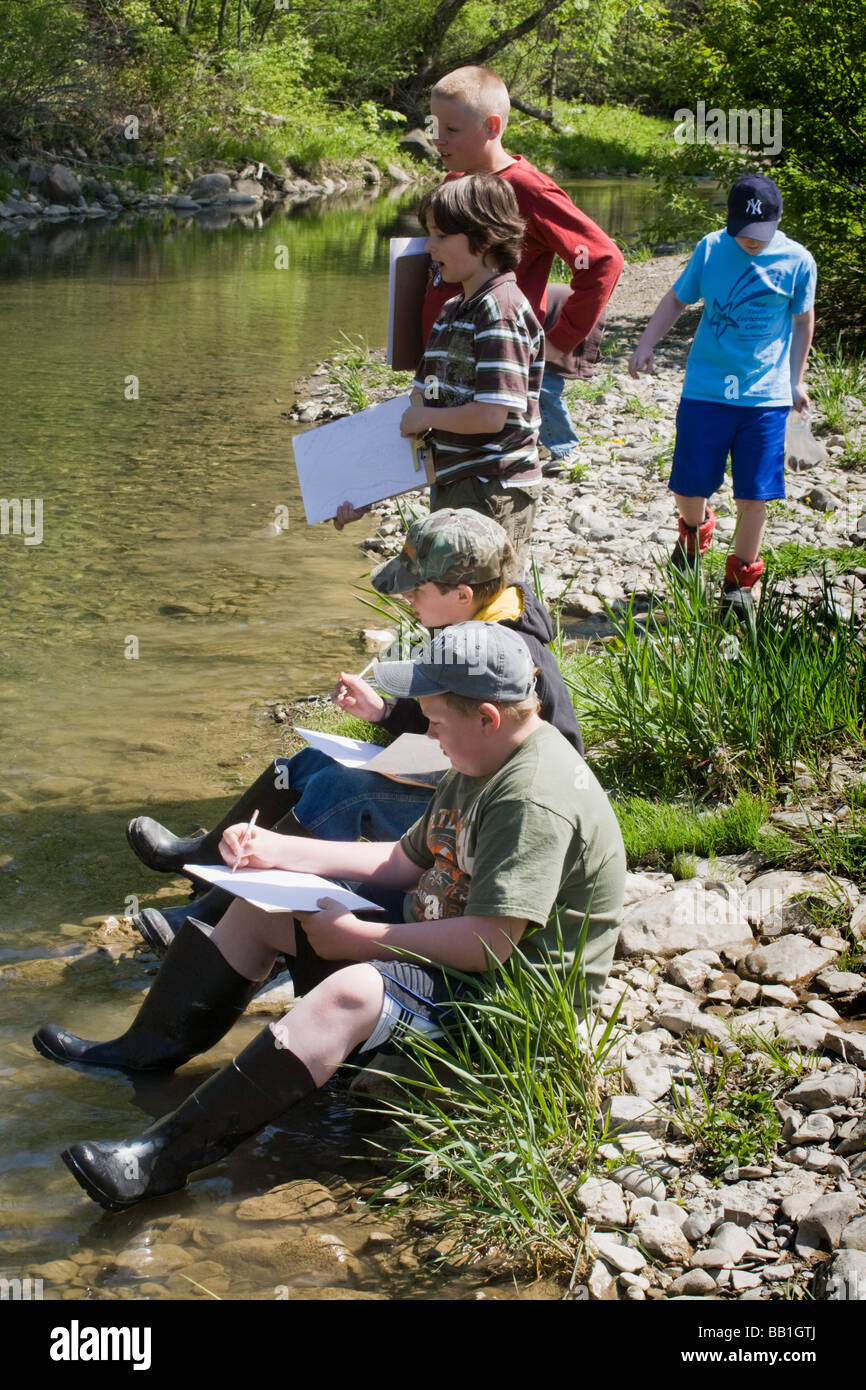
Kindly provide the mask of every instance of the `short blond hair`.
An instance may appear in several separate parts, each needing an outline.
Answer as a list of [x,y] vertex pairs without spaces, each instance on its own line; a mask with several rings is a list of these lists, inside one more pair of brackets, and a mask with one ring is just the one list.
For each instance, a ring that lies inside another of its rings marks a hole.
[[499,710],[503,720],[519,725],[541,710],[538,696],[534,691],[522,701],[504,703],[497,700],[477,700],[452,692],[444,691],[441,697],[447,705],[465,715],[470,716],[476,715],[482,704],[494,704]]
[[503,132],[509,120],[511,103],[506,85],[499,75],[487,68],[474,66],[463,66],[445,75],[435,84],[431,92],[431,97],[461,100],[481,122],[492,114],[500,115]]

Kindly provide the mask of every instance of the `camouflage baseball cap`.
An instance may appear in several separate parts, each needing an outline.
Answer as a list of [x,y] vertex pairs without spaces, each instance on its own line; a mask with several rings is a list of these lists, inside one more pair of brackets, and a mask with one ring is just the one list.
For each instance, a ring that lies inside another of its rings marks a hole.
[[400,594],[430,581],[451,585],[483,583],[500,577],[508,540],[505,530],[490,518],[469,508],[438,510],[413,523],[408,532],[400,555],[382,565],[370,576],[373,587],[382,594]]

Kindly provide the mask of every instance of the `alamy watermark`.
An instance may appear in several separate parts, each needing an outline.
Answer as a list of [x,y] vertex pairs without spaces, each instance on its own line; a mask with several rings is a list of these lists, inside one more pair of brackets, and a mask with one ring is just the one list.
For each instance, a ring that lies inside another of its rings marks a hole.
[[674,120],[678,123],[673,131],[676,144],[742,145],[752,147],[762,146],[769,155],[778,155],[782,148],[782,110],[778,108],[745,109],[735,108],[727,111],[716,107],[707,108],[705,100],[698,100],[695,110],[680,107],[674,114]]
[[23,536],[25,546],[40,545],[43,539],[43,498],[0,498],[0,537],[10,535]]

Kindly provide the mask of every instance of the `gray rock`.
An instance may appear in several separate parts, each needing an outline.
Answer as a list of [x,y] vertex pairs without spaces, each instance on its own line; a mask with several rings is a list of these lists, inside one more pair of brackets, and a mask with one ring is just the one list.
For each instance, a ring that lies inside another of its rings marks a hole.
[[808,938],[797,936],[788,936],[749,953],[745,960],[746,972],[760,982],[777,982],[792,984],[808,980],[835,958],[836,953],[814,945]]
[[824,1046],[830,1051],[860,1069],[866,1069],[866,1034],[860,1033],[850,1033],[839,1030],[828,1030],[824,1040]]
[[652,1214],[662,1219],[671,1221],[683,1230],[688,1219],[689,1214],[685,1209],[673,1201],[654,1201]]
[[77,204],[81,196],[81,189],[77,178],[68,168],[56,163],[50,170],[44,183],[44,195],[55,204],[65,205]]
[[844,1229],[839,1243],[841,1248],[866,1252],[866,1216],[860,1216],[848,1224]]
[[618,956],[653,955],[668,958],[677,956],[696,948],[705,948],[715,952],[732,945],[742,950],[753,944],[754,939],[736,897],[729,899],[717,892],[705,890],[700,880],[691,880],[675,890],[647,899],[626,910],[617,948]]
[[417,127],[399,137],[398,146],[412,158],[433,161],[438,167],[439,161],[438,152],[434,143],[426,131]]
[[821,972],[816,978],[816,982],[833,995],[844,995],[861,992],[866,986],[863,977],[859,973],[829,969]]
[[751,882],[743,899],[743,909],[749,921],[759,924],[764,922],[779,908],[793,898],[805,894],[818,894],[836,899],[841,890],[853,907],[859,901],[859,894],[855,886],[847,880],[837,880],[821,872],[797,873],[784,870],[776,870],[755,877]]
[[755,1242],[740,1225],[734,1222],[723,1222],[712,1235],[711,1247],[726,1253],[731,1261],[736,1264],[740,1262],[746,1254],[751,1253],[755,1248]]
[[856,1154],[866,1150],[866,1115],[857,1122],[851,1133],[847,1135],[837,1147],[837,1153],[841,1155]]
[[667,974],[674,984],[690,991],[695,991],[701,989],[710,975],[721,969],[721,960],[715,952],[707,950],[693,950],[676,957],[669,963]]
[[596,1260],[591,1269],[587,1282],[590,1297],[591,1301],[607,1301],[616,1299],[616,1279],[607,1266],[602,1260]]
[[733,1264],[733,1259],[729,1252],[719,1247],[711,1245],[708,1249],[696,1252],[691,1258],[691,1268],[710,1270],[718,1270]]
[[625,1226],[628,1220],[622,1189],[616,1182],[593,1178],[589,1178],[577,1190],[577,1200],[588,1220],[595,1226]]
[[662,1026],[679,1035],[688,1035],[700,1038],[710,1038],[718,1042],[723,1050],[733,1050],[733,1044],[729,1030],[723,1020],[716,1015],[702,1012],[697,1001],[681,1000],[668,1005],[664,1005],[656,1016],[656,1022]]
[[640,1215],[634,1225],[634,1236],[638,1243],[651,1258],[658,1259],[665,1263],[686,1262],[690,1260],[692,1251],[678,1224],[655,1216]]
[[834,1071],[829,1073],[815,1072],[792,1088],[786,1095],[787,1101],[809,1110],[821,1110],[836,1104],[842,1104],[857,1093],[857,1079],[853,1072]]
[[667,1292],[670,1297],[684,1296],[691,1297],[697,1297],[716,1292],[716,1284],[714,1279],[701,1268],[693,1268],[677,1278],[671,1284]]
[[615,1096],[604,1100],[602,1107],[602,1114],[607,1124],[607,1133],[614,1135],[638,1132],[658,1138],[663,1137],[667,1130],[670,1118],[640,1096]]
[[866,1301],[866,1254],[858,1250],[844,1250],[837,1253],[819,1272],[816,1282],[817,1295],[831,1301]]
[[646,1267],[647,1260],[638,1250],[620,1241],[613,1235],[594,1233],[589,1238],[590,1247],[610,1266],[620,1272],[636,1274]]
[[198,211],[203,204],[183,194],[172,194],[166,200],[168,205],[178,211]]
[[810,1051],[816,1050],[822,1046],[829,1026],[829,1022],[811,1014],[792,1014],[778,1026],[777,1040],[789,1047],[796,1047]]
[[744,1182],[723,1186],[719,1194],[724,1210],[725,1220],[741,1226],[749,1226],[755,1221],[772,1221],[777,1201],[776,1190],[765,1179],[752,1182]]
[[658,1100],[670,1090],[672,1083],[672,1072],[658,1060],[648,1056],[642,1056],[629,1061],[624,1068],[624,1077],[631,1091],[637,1096],[650,1101]]
[[645,1197],[660,1201],[664,1200],[666,1196],[666,1187],[660,1178],[637,1165],[630,1164],[614,1169],[611,1173],[611,1179],[627,1191],[639,1198]]
[[769,984],[760,986],[762,998],[767,998],[784,1007],[792,1007],[798,1003],[798,995],[786,985],[780,984]]
[[755,1002],[761,992],[761,987],[755,982],[751,981],[741,980],[732,993],[732,1003],[737,1004],[745,1004],[749,1005]]
[[719,1221],[719,1213],[715,1211],[695,1211],[689,1215],[682,1227],[683,1233],[687,1240],[692,1244],[696,1244],[706,1236]]
[[843,1230],[857,1212],[859,1205],[857,1198],[846,1193],[826,1195],[815,1202],[798,1224],[795,1246],[798,1254],[807,1258],[821,1250],[836,1250]]
[[227,174],[219,172],[202,175],[193,181],[188,191],[189,198],[197,200],[220,197],[228,193],[231,188],[231,179]]
[[819,485],[814,485],[802,500],[815,510],[823,512],[835,512],[839,505],[839,500],[827,489]]

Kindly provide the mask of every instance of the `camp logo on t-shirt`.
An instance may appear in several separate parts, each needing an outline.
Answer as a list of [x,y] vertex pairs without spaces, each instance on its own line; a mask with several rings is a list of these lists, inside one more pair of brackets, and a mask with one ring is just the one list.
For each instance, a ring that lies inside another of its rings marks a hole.
[[714,296],[711,310],[708,314],[708,322],[717,339],[721,339],[728,329],[740,329],[749,336],[758,338],[766,331],[768,319],[767,309],[776,304],[782,283],[782,273],[778,270],[761,271],[757,265],[751,265],[736,279],[724,303]]
[[466,852],[473,833],[477,802],[464,814],[456,807],[443,807],[434,813],[430,821],[427,838],[428,849],[435,859],[433,865],[422,874],[412,896],[412,920],[436,920],[463,915],[468,898],[474,860]]

